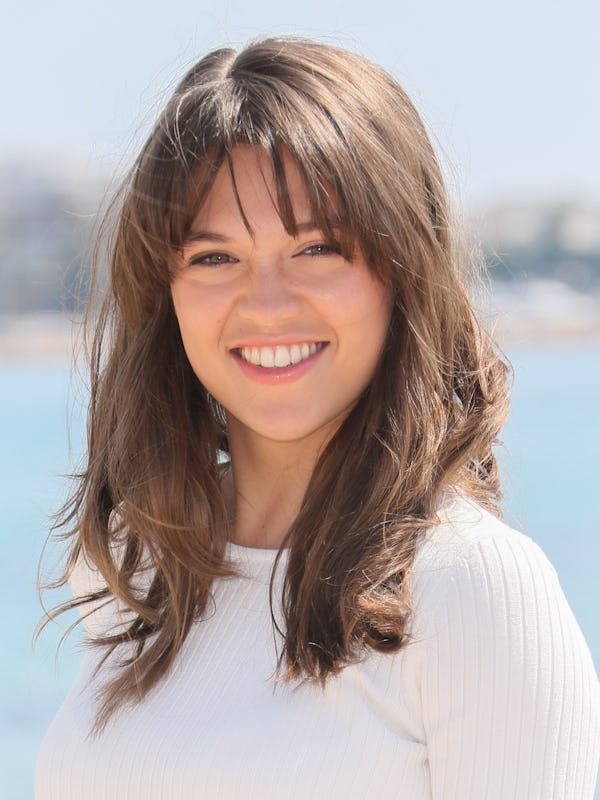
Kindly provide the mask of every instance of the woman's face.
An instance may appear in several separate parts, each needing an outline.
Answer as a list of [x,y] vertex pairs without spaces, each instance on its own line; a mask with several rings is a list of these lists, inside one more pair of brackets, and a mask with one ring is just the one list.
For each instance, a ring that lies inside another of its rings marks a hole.
[[[391,306],[387,291],[369,269],[359,252],[350,262],[325,243],[323,235],[313,224],[308,198],[299,170],[290,156],[284,153],[284,164],[291,202],[299,230],[297,238],[286,233],[273,199],[276,195],[269,157],[260,149],[241,145],[232,152],[238,202],[227,165],[223,165],[193,224],[176,267],[172,287],[173,302],[186,352],[197,378],[227,411],[229,437],[241,435],[288,442],[315,437],[327,440],[347,415],[371,379],[386,340]],[[240,212],[240,205],[249,223],[249,231]]]

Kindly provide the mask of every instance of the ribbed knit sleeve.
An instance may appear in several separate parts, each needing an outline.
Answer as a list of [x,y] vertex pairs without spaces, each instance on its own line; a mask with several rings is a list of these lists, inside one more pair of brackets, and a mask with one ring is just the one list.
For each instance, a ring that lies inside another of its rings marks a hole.
[[478,523],[476,536],[469,538],[469,526],[463,518],[460,535],[454,535],[450,526],[423,550],[415,577],[416,596],[422,598],[422,714],[427,746],[433,800],[589,800],[593,797],[600,739],[598,684],[589,652],[560,587],[554,569],[534,542],[485,515],[485,534]]

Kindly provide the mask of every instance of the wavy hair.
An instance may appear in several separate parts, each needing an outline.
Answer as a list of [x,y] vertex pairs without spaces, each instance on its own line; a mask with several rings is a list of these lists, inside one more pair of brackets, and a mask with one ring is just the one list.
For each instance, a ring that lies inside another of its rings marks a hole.
[[[194,375],[184,351],[170,295],[171,265],[218,171],[238,144],[262,148],[270,157],[277,190],[276,203],[284,226],[293,235],[296,223],[287,190],[281,155],[285,148],[301,170],[316,224],[329,235],[332,198],[342,221],[342,248],[348,258],[355,244],[394,297],[388,339],[372,381],[326,447],[316,465],[299,512],[284,540],[289,552],[283,587],[284,629],[279,669],[284,678],[323,681],[368,650],[396,651],[409,635],[411,569],[419,539],[435,522],[441,494],[451,486],[498,513],[499,485],[493,446],[507,411],[507,368],[478,322],[470,297],[471,263],[457,242],[439,166],[420,117],[402,89],[385,71],[358,55],[324,44],[296,38],[272,38],[252,43],[243,50],[218,49],[199,61],[179,83],[124,183],[109,246],[109,279],[101,310],[92,320],[91,379],[86,466],[76,478],[71,498],[58,515],[58,527],[70,537],[69,561],[60,582],[65,582],[78,559],[85,558],[100,571],[107,589],[71,601],[67,606],[113,598],[133,613],[125,630],[93,639],[108,655],[124,643],[133,644],[132,654],[104,690],[96,724],[100,729],[123,703],[138,701],[167,674],[191,626],[206,614],[213,579],[236,571],[224,556],[230,529],[221,488],[220,451],[228,451],[225,417]],[[142,592],[135,576],[148,567],[152,578]]]

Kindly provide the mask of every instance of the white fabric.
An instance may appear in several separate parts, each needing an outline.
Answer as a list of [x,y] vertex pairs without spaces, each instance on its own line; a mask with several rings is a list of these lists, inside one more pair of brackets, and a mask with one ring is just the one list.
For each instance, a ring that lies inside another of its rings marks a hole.
[[[47,733],[39,756],[36,775],[36,800],[231,800],[241,798],[395,798],[399,800],[592,800],[600,746],[600,705],[597,679],[586,644],[561,591],[554,569],[533,542],[466,501],[456,498],[418,552],[413,575],[414,609],[411,643],[394,655],[370,654],[360,663],[347,667],[323,689],[307,684],[294,687],[273,680],[278,642],[271,623],[267,590],[275,552],[231,545],[231,553],[243,567],[245,576],[217,581],[209,617],[193,627],[172,673],[143,703],[122,711],[99,738],[89,738],[98,679],[91,678],[97,653],[87,653],[75,683]],[[91,635],[113,622],[106,608],[85,620]],[[80,594],[95,578],[83,569],[75,580]]]

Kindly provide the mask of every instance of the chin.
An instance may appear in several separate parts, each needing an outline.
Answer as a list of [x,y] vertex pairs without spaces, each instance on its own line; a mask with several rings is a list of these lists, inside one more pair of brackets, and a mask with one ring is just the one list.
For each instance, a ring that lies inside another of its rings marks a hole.
[[339,426],[342,420],[336,417],[315,420],[311,421],[306,419],[306,413],[296,412],[288,418],[276,420],[273,415],[262,421],[237,419],[229,421],[230,433],[245,435],[253,439],[258,439],[285,444],[290,444],[313,439],[327,441]]

